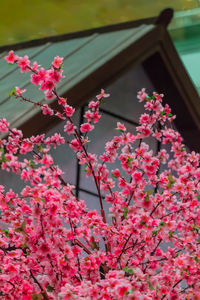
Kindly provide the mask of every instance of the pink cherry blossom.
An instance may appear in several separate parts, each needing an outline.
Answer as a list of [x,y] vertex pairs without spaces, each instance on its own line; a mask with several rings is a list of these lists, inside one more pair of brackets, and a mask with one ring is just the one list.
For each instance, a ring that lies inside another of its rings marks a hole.
[[54,113],[52,109],[46,104],[44,104],[44,106],[43,104],[41,108],[44,115],[53,115]]
[[22,93],[26,92],[26,89],[20,89],[20,88],[16,86],[15,88],[16,90],[16,94],[20,96],[22,95]]
[[5,59],[7,62],[8,63],[14,64],[14,61],[15,63],[18,59],[18,56],[15,55],[13,50],[11,50],[8,55],[8,56],[5,57]]
[[67,121],[66,125],[64,127],[64,131],[66,131],[70,136],[70,134],[74,134],[75,132],[76,127],[74,126],[72,122],[68,121]]
[[101,100],[102,98],[106,98],[110,96],[110,94],[106,94],[104,90],[105,89],[101,89],[101,93],[100,94],[96,96],[97,100]]
[[57,69],[59,69],[62,63],[64,58],[62,57],[56,56],[54,59],[53,63],[52,64],[53,67]]
[[148,95],[146,92],[146,90],[144,87],[142,90],[138,92],[137,97],[139,100],[139,102],[141,102],[145,100]]
[[[163,95],[154,92],[150,97],[144,88],[137,94],[140,102],[144,101],[145,112],[141,115],[135,134],[128,132],[123,124],[117,122],[118,133],[106,142],[104,152],[100,155],[90,152],[90,142],[87,137],[87,133],[95,128],[94,124],[101,120],[100,106],[102,98],[109,96],[102,90],[96,101],[91,101],[84,115],[84,121],[78,127],[75,117],[75,109],[68,104],[67,100],[58,94],[57,84],[62,78],[62,58],[56,56],[49,69],[40,68],[36,61],[31,66],[28,57],[18,57],[11,51],[5,60],[19,66],[21,71],[30,71],[30,80],[49,98],[54,97],[59,105],[59,110],[52,109],[46,104],[41,104],[26,98],[18,87],[11,95],[17,99],[39,107],[43,113],[63,121],[64,137],[59,132],[47,137],[43,134],[26,138],[21,131],[11,127],[5,118],[0,120],[0,132],[8,136],[0,138],[0,166],[3,172],[14,173],[25,183],[19,192],[0,184],[0,209],[1,213],[0,240],[0,294],[2,299],[16,299],[29,300],[38,298],[47,300],[56,299],[139,299],[143,300],[158,299],[199,299],[200,255],[199,243],[200,221],[200,154],[188,151],[181,136],[171,124],[174,118],[170,107],[163,103]],[[86,206],[87,193],[81,193],[78,198],[76,188],[65,180],[68,170],[62,170],[54,160],[52,151],[61,145],[68,146],[74,151],[84,175],[90,178],[89,185],[93,180],[94,198],[99,203],[92,203],[92,208]],[[149,138],[160,141],[160,150],[150,149]]]
[[20,57],[17,62],[18,66],[22,69],[21,70],[22,73],[26,71],[29,71],[28,67],[30,66],[30,59],[29,61],[28,56],[23,56],[25,57]]
[[126,130],[126,129],[125,125],[119,122],[117,122],[117,130],[125,132]]
[[73,107],[67,104],[65,106],[65,112],[67,117],[70,117],[74,114],[75,110]]
[[82,133],[89,132],[87,131],[92,131],[94,128],[94,126],[88,123],[85,123],[81,125],[80,130]]
[[5,133],[3,132],[8,132],[9,130],[9,122],[6,122],[8,121],[4,118],[0,120],[0,132]]

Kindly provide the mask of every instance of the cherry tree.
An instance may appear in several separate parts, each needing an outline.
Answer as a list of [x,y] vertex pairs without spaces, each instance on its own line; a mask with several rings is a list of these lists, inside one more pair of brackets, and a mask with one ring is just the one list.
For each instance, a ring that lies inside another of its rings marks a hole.
[[[44,69],[36,62],[30,63],[28,56],[19,57],[12,50],[5,58],[9,64],[17,64],[22,72],[30,72],[31,82],[43,91],[47,100],[55,98],[60,106],[60,110],[56,111],[47,104],[40,103],[26,97],[25,91],[16,86],[9,94],[21,101],[40,107],[43,114],[59,118],[63,121],[65,135],[55,134],[48,138],[43,134],[24,139],[22,131],[11,127],[6,119],[0,119],[0,133],[8,135],[0,140],[0,157],[1,169],[19,174],[26,186],[18,194],[12,189],[6,192],[4,186],[0,185],[0,208],[1,212],[0,249],[0,299],[20,299],[24,300],[35,299],[127,299],[200,299],[200,242],[199,238],[200,222],[200,154],[187,151],[180,135],[174,128],[173,123],[174,117],[169,106],[162,103],[163,94],[154,93],[150,97],[143,88],[138,94],[139,101],[144,103],[145,112],[140,117],[136,135],[128,131],[123,123],[117,122],[116,134],[105,146],[105,150],[99,157],[94,153],[89,153],[89,135],[101,117],[99,107],[110,96],[102,89],[95,101],[90,102],[84,116],[84,121],[78,129],[73,120],[75,109],[69,105],[67,99],[59,96],[57,86],[63,76],[62,64],[63,58],[56,56],[49,69]],[[85,201],[75,196],[75,187],[64,181],[62,169],[56,165],[49,151],[62,144],[69,146],[76,153],[79,163],[84,166],[86,176],[91,176],[95,184],[100,205],[94,210],[88,210]],[[151,136],[163,145],[157,154],[152,151],[145,140]],[[33,155],[31,159],[18,157],[28,153]],[[105,202],[109,203],[109,214],[105,213]],[[120,168],[115,167],[116,160],[120,162]]]

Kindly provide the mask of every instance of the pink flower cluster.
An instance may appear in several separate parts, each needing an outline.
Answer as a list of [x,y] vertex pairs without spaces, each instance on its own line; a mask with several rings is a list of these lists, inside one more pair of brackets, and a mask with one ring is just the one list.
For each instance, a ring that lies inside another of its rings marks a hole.
[[[73,116],[75,109],[68,104],[66,99],[58,96],[56,89],[56,80],[61,78],[62,59],[58,57],[54,59],[51,69],[46,71],[35,63],[31,68],[28,57],[20,58],[11,51],[5,60],[10,63],[17,63],[22,71],[32,71],[31,81],[43,90],[53,93],[63,111],[54,111],[45,104],[40,106],[44,114],[55,115],[64,120],[64,127],[67,137],[56,134],[45,138],[45,134],[24,138],[22,132],[10,126],[5,119],[0,120],[0,132],[9,134],[6,138],[0,140],[0,169],[17,173],[26,184],[19,194],[12,189],[8,191],[0,184],[0,205],[1,215],[0,244],[0,298],[29,300],[34,299],[96,299],[119,300],[127,299],[148,300],[200,299],[200,245],[199,241],[200,225],[200,154],[193,152],[187,152],[180,134],[174,129],[172,123],[174,118],[168,105],[163,106],[162,101],[163,96],[156,93],[149,97],[144,89],[138,93],[139,102],[144,102],[145,112],[141,117],[135,134],[128,132],[124,124],[117,122],[117,135],[105,144],[105,150],[100,157],[88,150],[88,134],[100,119],[99,106],[108,95],[102,90],[96,101],[91,101],[85,114],[83,123],[78,129],[74,124]],[[89,211],[84,200],[76,198],[74,188],[63,179],[63,172],[55,163],[49,152],[52,147],[56,147],[62,144],[68,144],[75,152],[80,164],[84,166],[86,175],[93,177],[99,199],[99,207]],[[160,151],[156,152],[150,149],[146,139],[152,137],[161,143]],[[13,96],[23,101],[34,102],[15,91]],[[32,159],[19,158],[18,153],[23,155],[27,153],[32,154]],[[109,205],[109,213],[107,216],[104,208],[106,201]],[[114,167],[117,160],[120,164],[121,168]],[[108,169],[108,164],[113,164],[113,170]]]
[[[54,89],[63,76],[62,74],[63,72],[62,68],[63,58],[59,57],[60,56],[55,57],[51,67],[50,69],[46,70],[44,68],[40,68],[40,64],[39,66],[35,61],[31,67],[30,62],[28,58],[28,56],[20,57],[17,55],[15,55],[13,51],[10,51],[8,55],[5,58],[6,61],[11,64],[17,64],[20,68],[21,72],[34,72],[31,76],[31,81],[34,85],[38,85],[40,86],[40,90],[44,91],[46,99],[52,99],[55,97],[55,93]],[[22,94],[21,93],[25,92],[25,90],[19,91],[21,90],[17,87],[16,87],[18,96]]]

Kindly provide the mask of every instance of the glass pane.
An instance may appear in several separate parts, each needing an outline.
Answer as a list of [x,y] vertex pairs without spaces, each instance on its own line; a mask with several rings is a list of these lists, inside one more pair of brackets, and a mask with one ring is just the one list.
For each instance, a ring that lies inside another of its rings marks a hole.
[[5,188],[5,192],[10,191],[8,190],[12,188],[14,192],[19,193],[26,185],[26,183],[21,180],[20,175],[18,175],[15,173],[5,171],[0,169],[0,185],[3,185]]
[[142,88],[146,88],[147,92],[150,94],[154,91],[153,86],[150,80],[147,76],[142,66],[140,65],[135,67],[128,71],[118,78],[115,82],[110,85],[106,87],[106,92],[110,93],[110,97],[106,99],[105,104],[102,105],[102,108],[119,115],[130,120],[137,122],[141,113],[144,111],[143,104],[139,102],[137,98],[137,94]]

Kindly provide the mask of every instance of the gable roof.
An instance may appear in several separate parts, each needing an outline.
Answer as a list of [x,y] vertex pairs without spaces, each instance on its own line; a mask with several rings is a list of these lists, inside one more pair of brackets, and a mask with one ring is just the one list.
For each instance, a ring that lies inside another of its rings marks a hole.
[[[179,57],[175,49],[172,41],[166,29],[166,26],[172,17],[170,9],[161,14],[156,23],[152,24],[156,19],[150,19],[124,23],[85,31],[73,34],[62,35],[8,46],[0,47],[1,58],[11,49],[17,50],[16,53],[21,56],[27,54],[33,62],[35,59],[45,67],[49,67],[50,63],[56,55],[64,57],[64,75],[66,76],[58,86],[58,90],[59,94],[65,96],[67,95],[73,105],[77,106],[84,102],[90,95],[103,86],[126,69],[135,64],[143,63],[145,68],[158,91],[162,88],[167,91],[166,100],[173,107],[173,111],[177,116],[176,125],[181,132],[185,139],[187,144],[193,149],[198,150],[197,139],[199,135],[200,123],[200,103],[198,94]],[[38,88],[30,84],[29,74],[19,74],[19,70],[14,66],[9,67],[3,58],[0,61],[0,117],[6,117],[13,127],[17,127],[23,129],[25,135],[36,134],[45,128],[53,120],[43,116],[37,107],[33,107],[26,103],[21,103],[17,105],[16,100],[11,98],[6,94],[15,86],[28,89],[26,95],[35,101],[45,101],[42,92],[38,91]],[[56,101],[51,101],[53,107],[57,108]],[[193,135],[191,138],[191,130]]]

